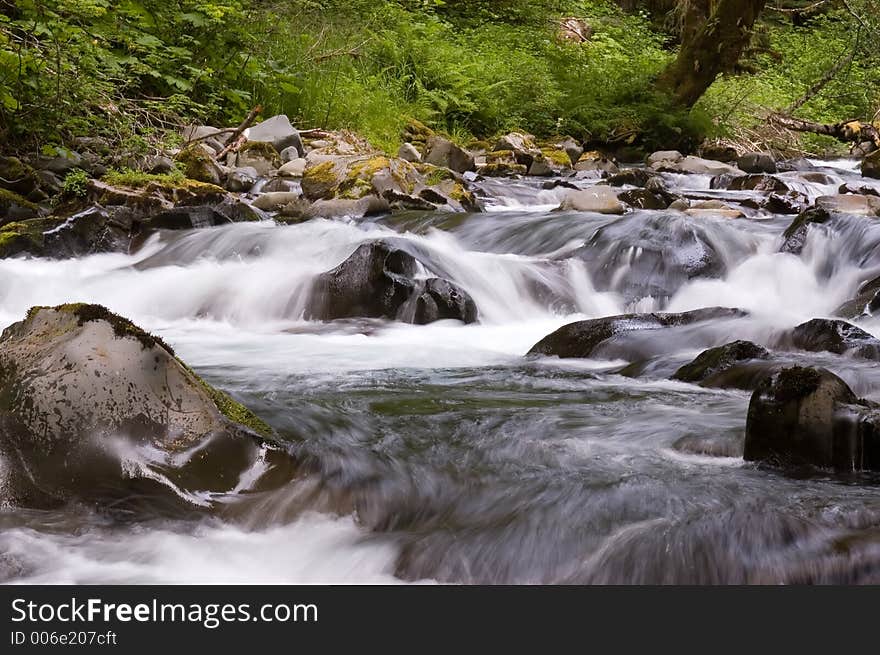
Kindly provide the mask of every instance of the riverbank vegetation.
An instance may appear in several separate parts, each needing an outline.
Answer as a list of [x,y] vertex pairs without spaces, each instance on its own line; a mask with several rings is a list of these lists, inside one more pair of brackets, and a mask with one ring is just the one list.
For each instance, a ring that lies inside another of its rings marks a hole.
[[880,44],[876,0],[789,1],[765,7],[742,54],[691,108],[656,82],[688,37],[686,8],[699,2],[580,0],[513,0],[461,2],[450,0],[287,0],[0,0],[0,127],[3,141],[16,149],[52,151],[81,136],[101,136],[130,151],[147,150],[188,122],[235,124],[258,104],[269,114],[286,113],[301,128],[351,129],[388,151],[396,149],[405,123],[414,118],[465,143],[520,128],[540,136],[566,134],[595,145],[695,148],[704,138],[733,140],[813,152],[842,147],[826,137],[800,136],[769,126],[763,118],[772,111],[787,111],[815,121],[871,120],[880,106]]

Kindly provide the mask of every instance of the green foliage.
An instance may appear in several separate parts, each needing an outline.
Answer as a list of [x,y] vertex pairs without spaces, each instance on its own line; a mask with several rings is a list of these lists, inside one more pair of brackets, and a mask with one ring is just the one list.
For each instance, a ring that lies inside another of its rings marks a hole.
[[[871,120],[880,105],[880,13],[865,13],[866,20],[870,17],[877,26],[862,27],[847,11],[831,11],[799,26],[782,22],[766,22],[762,37],[767,43],[765,50],[756,56],[754,64],[758,74],[725,77],[717,80],[698,105],[708,114],[716,117],[714,132],[720,136],[727,136],[742,130],[755,130],[758,138],[762,134],[765,116],[769,110],[784,111],[802,97],[842,60],[845,65],[814,95],[795,111],[795,115],[812,121],[834,123],[852,119]],[[800,147],[814,153],[845,154],[846,146],[828,137],[807,134],[800,136]],[[879,11],[880,4],[873,0],[851,3],[852,8],[874,4]]]
[[62,196],[69,198],[85,198],[88,192],[88,183],[89,177],[86,172],[80,169],[76,169],[68,173],[65,177],[62,189]]

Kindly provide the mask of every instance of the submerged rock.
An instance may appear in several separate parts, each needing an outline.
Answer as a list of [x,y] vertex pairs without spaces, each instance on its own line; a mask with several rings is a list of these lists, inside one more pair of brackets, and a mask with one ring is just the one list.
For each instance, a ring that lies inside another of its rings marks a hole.
[[419,262],[413,254],[386,242],[379,241],[363,244],[339,266],[319,276],[314,285],[305,318],[321,320],[331,320],[345,318],[384,318],[419,324],[424,324],[443,319],[457,319],[469,324],[477,321],[477,308],[469,294],[451,282],[436,277],[418,281]]
[[821,225],[826,223],[831,220],[832,216],[828,210],[818,206],[813,206],[801,212],[789,226],[783,234],[784,241],[779,251],[797,255],[801,254],[806,243],[807,236],[811,225]]
[[769,377],[756,390],[751,399],[747,420],[744,457],[747,461],[757,461],[775,465],[813,466],[847,472],[880,469],[880,411],[857,398],[844,381],[827,370],[801,367],[785,368]]
[[544,338],[530,349],[529,355],[556,356],[562,358],[589,358],[594,354],[600,345],[616,336],[630,332],[659,330],[664,328],[683,326],[716,319],[740,318],[746,314],[742,310],[716,307],[681,313],[664,313],[628,314],[576,322],[566,325]]
[[859,288],[856,297],[845,303],[835,311],[835,314],[848,318],[857,318],[863,316],[875,316],[880,309],[880,276],[862,284]]
[[721,374],[727,371],[739,363],[752,360],[767,360],[771,354],[763,347],[748,341],[738,340],[712,349],[706,350],[690,363],[678,369],[672,377],[677,380],[694,383],[699,383],[709,387],[718,386],[712,382],[717,382]]
[[861,166],[861,172],[864,177],[880,179],[880,149],[877,149],[863,159]]
[[26,319],[7,328],[0,337],[0,452],[6,464],[5,499],[32,505],[50,504],[71,497],[89,497],[107,486],[125,487],[126,478],[168,479],[180,489],[221,492],[233,490],[241,473],[252,466],[260,455],[262,439],[272,438],[272,430],[254,414],[222,392],[211,387],[175,357],[168,345],[99,305],[73,304],[30,309]]

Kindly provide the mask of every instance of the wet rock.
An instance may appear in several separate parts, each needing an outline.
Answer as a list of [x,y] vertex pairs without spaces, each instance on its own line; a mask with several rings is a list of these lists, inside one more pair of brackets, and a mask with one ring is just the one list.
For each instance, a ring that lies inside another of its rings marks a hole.
[[[588,241],[585,247],[576,251],[576,256],[586,262],[596,290],[620,293],[627,302],[650,296],[656,300],[667,299],[690,279],[721,277],[726,271],[725,260],[719,248],[732,248],[728,243],[717,244],[711,224],[686,215],[669,213],[654,215],[630,214],[599,228]],[[746,255],[746,250],[729,254],[734,258]]]
[[640,209],[657,210],[666,209],[669,204],[663,196],[651,192],[646,189],[632,189],[621,192],[618,196],[619,200],[636,209]]
[[476,321],[476,306],[466,292],[450,282],[434,278],[427,280],[415,280],[419,270],[419,262],[412,254],[386,242],[379,241],[363,244],[339,266],[319,276],[315,283],[306,313],[307,318],[322,320],[359,317],[395,319],[415,323],[423,323],[444,318],[453,318],[469,323]]
[[388,212],[391,208],[386,200],[373,195],[369,195],[359,199],[339,199],[321,200],[310,202],[300,197],[279,208],[280,216],[305,220],[313,218],[361,218]]
[[672,162],[664,160],[650,165],[654,170],[678,173],[682,173],[699,174],[717,176],[727,173],[734,175],[741,174],[741,171],[735,167],[724,163],[693,156],[688,156],[677,162]]
[[861,166],[861,172],[864,177],[880,179],[880,149],[877,149],[863,159]]
[[625,209],[614,190],[606,186],[595,186],[588,189],[568,192],[559,207],[558,211],[569,211],[592,212],[603,214],[625,214]]
[[744,154],[736,160],[739,168],[747,173],[754,174],[762,174],[760,173],[772,174],[777,172],[777,167],[775,158],[769,153],[754,152]]
[[706,386],[714,386],[711,381],[740,362],[753,360],[767,360],[770,355],[769,351],[761,346],[748,341],[738,340],[703,352],[692,362],[678,369],[672,377],[683,382],[706,384]]
[[812,225],[821,225],[831,220],[831,213],[825,209],[819,206],[813,206],[801,212],[795,220],[788,227],[783,234],[784,242],[779,251],[787,253],[798,255],[802,253],[811,224]]
[[257,182],[259,175],[255,168],[252,167],[236,168],[228,174],[225,185],[227,190],[238,193],[250,191]]
[[787,193],[790,189],[783,181],[778,178],[769,175],[759,174],[736,175],[728,174],[723,174],[713,178],[710,183],[710,188],[715,189],[722,189],[738,191],[752,191],[770,193]]
[[792,159],[777,161],[777,172],[801,172],[812,171],[816,169],[816,166],[806,158],[796,158]]
[[648,181],[657,177],[657,173],[651,170],[642,168],[630,168],[621,170],[619,173],[612,175],[606,179],[607,184],[611,186],[627,186],[644,187]]
[[823,209],[828,212],[832,212],[868,216],[880,216],[880,197],[860,195],[838,195],[824,196],[817,198],[815,203],[816,207]]
[[711,217],[734,218],[739,218],[745,216],[742,211],[723,202],[718,200],[708,200],[694,203],[688,208],[684,210],[687,215],[698,217]]
[[619,335],[631,332],[660,330],[664,328],[688,325],[715,319],[736,318],[746,315],[741,310],[714,307],[682,313],[629,314],[576,322],[567,325],[547,336],[530,349],[529,355],[556,356],[562,358],[590,358],[603,343]]
[[398,157],[403,160],[412,163],[420,163],[422,158],[418,149],[412,143],[403,143],[398,150]]
[[437,136],[433,136],[428,139],[423,160],[427,163],[437,166],[448,168],[458,173],[462,173],[475,170],[475,161],[472,155],[447,139]]
[[873,187],[865,186],[858,186],[852,183],[844,183],[839,187],[838,194],[845,194],[866,195],[875,196],[880,196],[880,190]]
[[40,212],[39,206],[33,202],[11,191],[0,189],[0,225],[12,222],[34,218],[38,216]]
[[800,193],[795,192],[791,192],[783,195],[772,193],[763,201],[758,206],[771,214],[798,214],[808,208],[809,204],[808,199]]
[[855,318],[867,316],[875,316],[880,310],[880,276],[862,284],[859,288],[856,297],[845,303],[835,311],[835,314],[847,318]]
[[271,429],[251,412],[219,390],[210,387],[175,357],[173,351],[163,342],[101,306],[77,304],[30,309],[26,319],[7,328],[0,337],[0,451],[4,461],[3,501],[41,507],[74,498],[92,498],[109,494],[130,495],[137,481],[165,478],[184,491],[229,492],[237,485],[240,474],[254,466],[261,455],[261,439],[273,437]]
[[876,360],[880,359],[880,340],[855,325],[839,319],[813,319],[794,328],[780,339],[781,345],[793,347],[802,350],[813,352],[829,352],[841,355],[847,355],[858,358]]
[[876,409],[861,402],[843,380],[824,369],[794,367],[784,369],[767,378],[754,393],[749,406],[744,452],[744,459],[775,465],[812,466],[841,471],[876,470],[880,467],[880,415]]
[[302,141],[298,132],[291,124],[287,115],[281,114],[269,118],[260,123],[245,130],[244,135],[249,141],[270,143],[278,153],[290,147],[294,147],[297,151],[299,157],[303,157],[305,153]]

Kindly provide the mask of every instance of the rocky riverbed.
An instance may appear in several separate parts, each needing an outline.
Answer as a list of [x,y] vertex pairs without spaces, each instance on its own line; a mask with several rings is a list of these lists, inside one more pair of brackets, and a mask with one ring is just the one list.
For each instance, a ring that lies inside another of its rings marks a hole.
[[[880,460],[880,326],[878,322],[880,183],[860,161],[779,160],[763,152],[709,159],[667,150],[629,164],[587,151],[568,138],[542,144],[517,132],[469,152],[414,123],[398,155],[380,154],[349,133],[299,134],[282,116],[253,127],[243,148],[217,159],[228,144],[217,128],[193,128],[183,136],[193,142],[173,155],[186,169],[186,177],[102,179],[100,157],[69,152],[63,162],[3,160],[9,187],[0,232],[0,359],[1,578],[10,582],[312,582],[419,581],[505,583],[876,583],[880,577],[880,507],[875,496]],[[50,205],[51,170],[86,170],[83,195]]]

